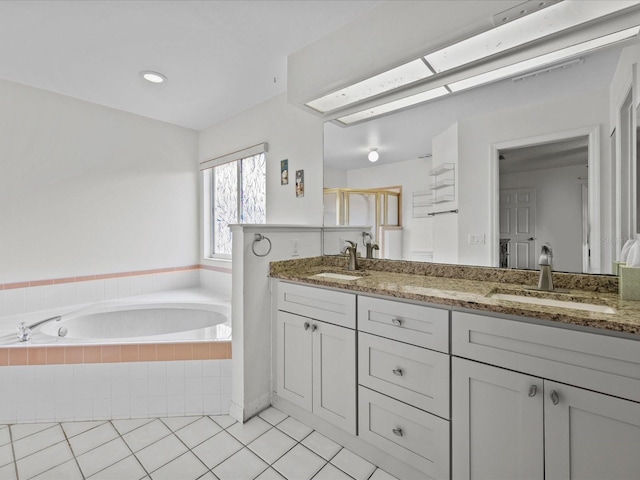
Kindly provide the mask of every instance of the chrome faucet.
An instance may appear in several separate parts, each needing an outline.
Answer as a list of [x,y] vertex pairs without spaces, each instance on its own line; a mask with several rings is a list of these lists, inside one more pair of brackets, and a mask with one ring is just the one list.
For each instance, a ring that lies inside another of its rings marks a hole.
[[552,275],[552,267],[553,253],[550,244],[547,243],[542,246],[540,258],[539,257],[540,274],[538,286],[538,290],[550,291],[554,290]]
[[343,254],[348,253],[349,257],[349,263],[347,269],[353,271],[358,269],[357,260],[357,244],[349,240],[344,241],[349,245],[345,245],[342,251]]
[[31,332],[32,329],[38,326],[51,321],[60,321],[62,317],[60,316],[54,316],[56,317],[51,317],[34,323],[30,325],[27,325],[23,322],[20,323],[17,328],[18,334],[18,341],[23,342],[30,340]]
[[369,259],[373,259],[373,251],[375,250],[379,250],[379,246],[375,243],[369,242],[365,244],[366,248],[366,258]]

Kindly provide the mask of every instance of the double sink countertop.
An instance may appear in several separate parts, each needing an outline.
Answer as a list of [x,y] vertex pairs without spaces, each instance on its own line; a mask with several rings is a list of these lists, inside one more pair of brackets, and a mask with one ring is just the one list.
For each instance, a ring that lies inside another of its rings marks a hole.
[[[553,272],[555,292],[544,292],[528,289],[537,286],[539,271],[521,270],[403,261],[358,259],[360,270],[352,271],[345,270],[349,259],[344,256],[323,256],[309,258],[271,262],[270,275],[275,278],[356,292],[504,314],[601,329],[602,333],[619,332],[630,334],[640,340],[640,302],[620,300],[618,293],[618,278],[614,276],[560,273]],[[330,274],[323,277],[317,274]]]

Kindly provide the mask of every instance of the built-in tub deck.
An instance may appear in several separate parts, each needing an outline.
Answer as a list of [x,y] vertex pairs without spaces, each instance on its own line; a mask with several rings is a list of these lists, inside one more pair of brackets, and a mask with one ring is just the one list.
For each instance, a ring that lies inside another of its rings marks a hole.
[[[207,292],[201,289],[185,289],[137,296],[87,305],[80,305],[0,318],[0,366],[134,362],[225,359],[231,359],[231,312],[229,296]],[[18,341],[17,327],[21,322],[30,325],[44,319],[60,315],[61,321],[51,321],[34,328],[29,341],[23,342]],[[61,326],[67,330],[65,336],[57,336]]]

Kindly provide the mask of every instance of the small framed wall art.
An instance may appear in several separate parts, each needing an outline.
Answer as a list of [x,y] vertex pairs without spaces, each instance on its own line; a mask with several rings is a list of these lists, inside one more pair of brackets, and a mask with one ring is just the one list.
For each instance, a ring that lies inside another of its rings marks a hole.
[[303,197],[304,195],[304,170],[300,170],[296,171],[295,181],[295,185],[296,197]]
[[288,159],[283,159],[285,160],[281,160],[281,185],[288,185],[289,181],[288,172]]

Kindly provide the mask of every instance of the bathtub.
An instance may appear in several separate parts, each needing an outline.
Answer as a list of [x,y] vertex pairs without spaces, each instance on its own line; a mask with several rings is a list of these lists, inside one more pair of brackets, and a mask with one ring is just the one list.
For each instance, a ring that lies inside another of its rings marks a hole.
[[[186,289],[37,312],[0,318],[0,423],[68,421],[82,421],[191,415],[218,415],[228,413],[231,399],[231,313],[230,298],[198,289]],[[30,341],[18,342],[16,327],[20,322],[30,325],[51,317],[62,317],[32,328]]]
[[62,315],[60,320],[48,322],[33,330],[32,338],[40,343],[99,343],[103,344],[114,343],[134,343],[172,341],[218,341],[231,340],[230,308],[224,305],[183,303],[173,302],[172,303],[126,304],[85,308],[67,315]]
[[[196,290],[183,290],[135,297],[43,312],[38,312],[22,317],[14,317],[3,325],[4,334],[0,336],[0,345],[11,346],[46,346],[114,344],[177,342],[192,342],[231,341],[231,307],[229,298],[212,296]],[[18,342],[15,327],[21,322],[30,325],[46,318],[60,316],[60,320],[52,320],[31,329],[31,339],[27,342]]]

